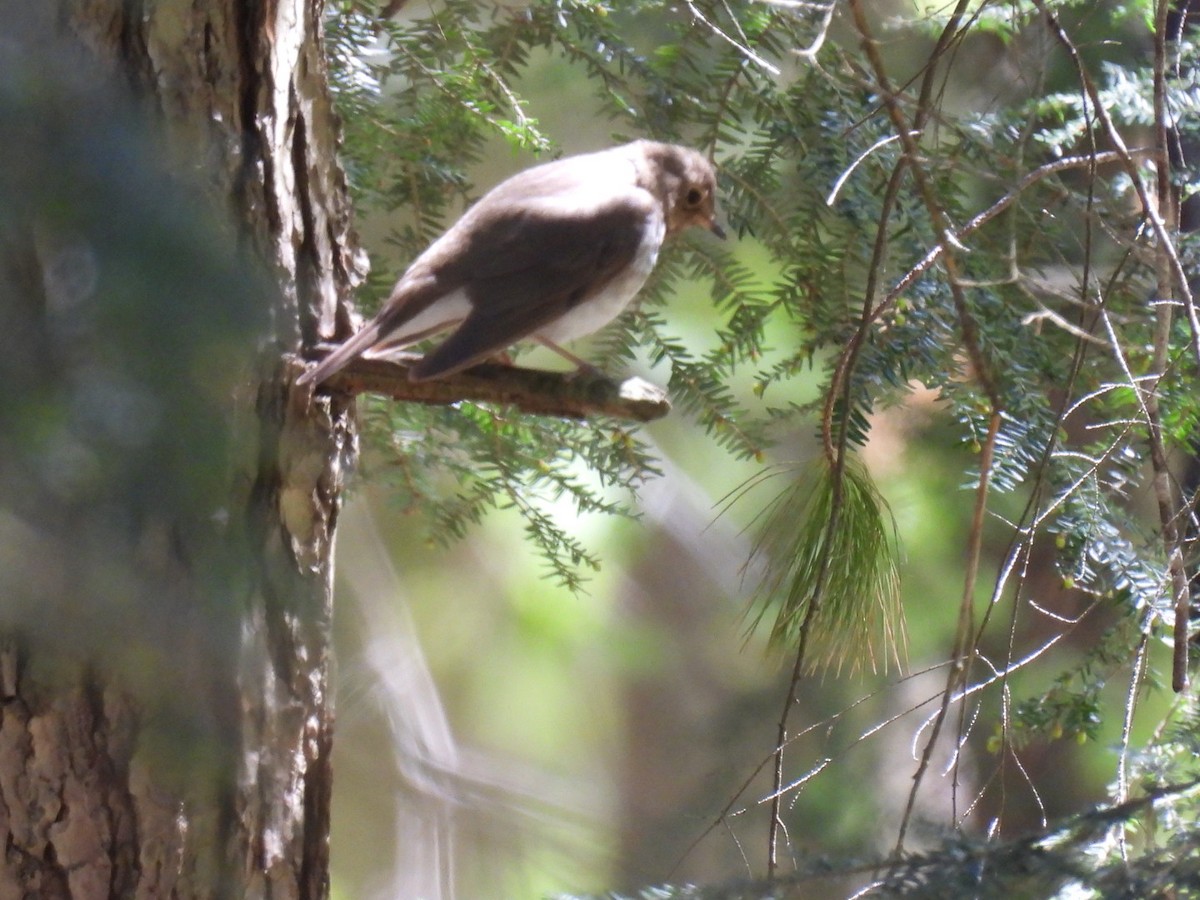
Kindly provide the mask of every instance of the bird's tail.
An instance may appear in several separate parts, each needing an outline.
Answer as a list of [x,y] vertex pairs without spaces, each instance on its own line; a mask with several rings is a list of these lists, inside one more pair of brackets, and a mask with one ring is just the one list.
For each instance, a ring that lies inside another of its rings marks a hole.
[[382,331],[382,323],[375,319],[367,325],[311,368],[298,377],[296,383],[300,385],[312,384],[319,385],[350,363],[379,341]]

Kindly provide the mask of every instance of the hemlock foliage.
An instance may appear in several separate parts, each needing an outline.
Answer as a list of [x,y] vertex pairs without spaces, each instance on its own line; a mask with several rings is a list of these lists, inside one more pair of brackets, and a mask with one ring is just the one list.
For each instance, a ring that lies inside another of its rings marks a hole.
[[[1200,417],[1200,323],[1190,293],[1200,248],[1177,216],[1178,200],[1196,190],[1200,92],[1191,33],[1152,1],[913,3],[534,0],[512,5],[446,0],[396,20],[379,20],[368,2],[333,3],[327,38],[345,130],[345,162],[363,210],[404,212],[391,237],[401,258],[413,258],[478,190],[466,172],[496,140],[548,154],[556,147],[521,88],[528,67],[550,59],[580,71],[613,135],[676,140],[712,153],[720,166],[722,215],[748,252],[695,237],[667,250],[639,306],[601,336],[597,361],[614,369],[637,357],[668,371],[675,409],[735,457],[763,461],[784,435],[815,432],[826,460],[851,459],[870,437],[874,413],[906,402],[917,385],[936,392],[941,439],[970,450],[959,481],[977,501],[977,516],[964,540],[963,603],[941,722],[969,733],[981,697],[1004,707],[986,750],[1005,758],[1035,740],[1095,740],[1104,687],[1120,686],[1129,720],[1146,694],[1171,682],[1150,649],[1171,639],[1178,591],[1196,569],[1196,483],[1189,479]],[[625,422],[539,420],[467,403],[451,409],[371,403],[365,415],[401,501],[426,512],[433,536],[457,539],[491,508],[514,506],[557,581],[576,589],[599,559],[548,512],[550,502],[569,496],[580,512],[625,513],[625,489],[657,475],[655,456]],[[1107,804],[1015,842],[966,837],[862,871],[881,896],[1197,896],[1196,722],[1187,692],[1141,743],[1125,727]],[[662,313],[666,297],[688,280],[709,288],[714,334],[707,350],[693,349]],[[1056,643],[1097,620],[1107,623],[1086,651],[1062,656],[1060,677],[1031,690],[1015,676],[1028,660],[1054,654]],[[1047,549],[1076,604],[1072,613],[1046,611],[1030,574]],[[769,887],[652,890],[643,896],[783,896],[806,881],[802,872]],[[834,604],[838,617],[854,619],[839,602],[872,604],[873,598],[820,596],[829,586],[811,573],[800,610]],[[1002,528],[1007,547],[997,573],[980,566],[979,531]],[[805,535],[803,523],[774,513],[770,528]],[[775,637],[794,648],[801,627],[794,618]],[[369,287],[384,295],[396,273],[377,271]],[[797,399],[815,374],[822,386],[815,402]],[[851,510],[829,528],[860,528]]]

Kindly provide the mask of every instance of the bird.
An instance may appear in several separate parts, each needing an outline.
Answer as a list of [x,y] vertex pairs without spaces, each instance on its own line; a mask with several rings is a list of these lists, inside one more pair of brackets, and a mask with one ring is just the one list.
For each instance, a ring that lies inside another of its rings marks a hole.
[[723,239],[726,235],[716,219],[716,171],[707,157],[688,147],[644,139],[603,150],[561,158],[521,171],[490,190],[407,268],[374,319],[297,379],[300,384],[320,385],[359,356],[383,356],[441,332],[451,331],[443,342],[408,368],[409,378],[417,382],[449,376],[500,354],[527,338],[542,343],[582,368],[592,368],[560,345],[593,332],[617,318],[645,284],[665,239],[695,225]]

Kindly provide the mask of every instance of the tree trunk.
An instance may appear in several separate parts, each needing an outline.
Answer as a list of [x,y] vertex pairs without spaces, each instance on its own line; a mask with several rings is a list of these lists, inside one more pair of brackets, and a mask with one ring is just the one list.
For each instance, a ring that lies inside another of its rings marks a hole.
[[288,390],[296,369],[287,354],[347,327],[337,316],[360,274],[326,79],[319,1],[47,0],[37,4],[0,2],[6,32],[0,52],[0,368],[6,381],[0,414],[0,824],[6,847],[0,870],[0,897],[326,897],[332,724],[330,677],[331,553],[345,464],[355,448],[347,410],[323,397],[311,405]]

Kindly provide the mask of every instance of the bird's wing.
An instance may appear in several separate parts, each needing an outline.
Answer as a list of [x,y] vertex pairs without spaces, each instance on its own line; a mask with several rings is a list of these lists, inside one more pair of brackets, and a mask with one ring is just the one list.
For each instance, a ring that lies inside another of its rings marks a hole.
[[649,195],[630,194],[611,199],[586,213],[566,204],[546,205],[524,204],[492,222],[479,222],[473,233],[477,236],[444,272],[449,281],[465,283],[472,302],[472,311],[454,333],[413,368],[412,377],[419,380],[446,375],[474,365],[538,331],[608,285],[636,257],[655,207]]
[[445,292],[429,278],[411,279],[406,275],[393,291],[392,298],[371,321],[320,361],[316,366],[302,374],[297,380],[298,384],[319,384],[343,368],[356,358],[379,343],[387,341],[390,334],[421,312]]
[[[464,368],[503,349],[553,319],[607,284],[635,255],[649,216],[655,211],[657,202],[649,193],[620,178],[629,165],[621,160],[580,172],[575,158],[521,172],[489,193],[419,257],[397,283],[391,296],[374,319],[297,380],[300,384],[319,384],[366,351],[388,340],[407,323],[446,294],[466,288],[475,311],[463,322],[484,324],[484,329],[460,327],[442,356],[449,364],[430,367],[426,378]],[[489,329],[502,336],[481,346]],[[460,344],[468,360],[453,351]]]

